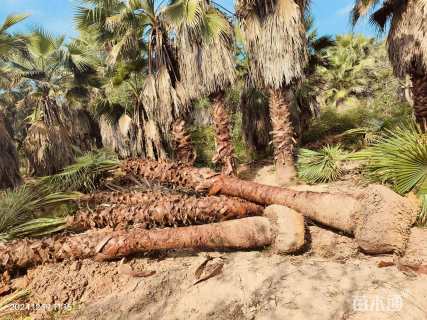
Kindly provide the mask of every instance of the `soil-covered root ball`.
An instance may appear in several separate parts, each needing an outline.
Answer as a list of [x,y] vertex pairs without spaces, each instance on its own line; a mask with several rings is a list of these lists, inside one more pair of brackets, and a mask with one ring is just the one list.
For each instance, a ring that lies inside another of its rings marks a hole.
[[415,227],[417,228],[412,228],[407,246],[404,255],[399,259],[399,263],[404,266],[408,266],[417,268],[423,266],[427,270],[427,228],[421,228]]
[[294,253],[300,250],[304,246],[305,240],[305,227],[303,215],[287,207],[279,205],[271,205],[264,210],[264,216],[268,217],[272,223],[272,228],[275,240],[272,246],[275,253],[281,254]]
[[393,252],[400,253],[404,252],[410,234],[410,230],[416,219],[417,209],[411,201],[399,195],[388,188],[380,185],[370,185],[357,197],[362,205],[362,211],[357,220],[354,234],[358,244],[363,251],[367,253],[374,254],[391,253]]

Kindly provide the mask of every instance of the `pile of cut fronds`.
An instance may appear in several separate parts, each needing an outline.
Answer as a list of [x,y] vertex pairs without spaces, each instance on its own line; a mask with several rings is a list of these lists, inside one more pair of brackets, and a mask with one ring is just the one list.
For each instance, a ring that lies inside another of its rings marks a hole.
[[339,145],[335,146],[330,146],[328,145],[317,151],[306,149],[300,149],[297,166],[299,178],[310,184],[325,183],[338,180],[343,174],[343,170],[340,163],[347,158],[347,154]]
[[65,168],[62,172],[55,175],[41,178],[33,182],[26,184],[15,190],[4,192],[0,197],[0,240],[6,241],[15,239],[21,237],[30,236],[34,237],[49,234],[59,231],[63,227],[64,223],[63,218],[51,217],[55,215],[55,211],[60,205],[74,201],[79,199],[82,194],[76,191],[84,191],[86,192],[95,190],[100,179],[104,176],[106,172],[117,168],[119,163],[117,157],[111,153],[104,151],[98,151],[84,155],[77,159],[76,163]]
[[385,130],[384,134],[380,136],[366,149],[357,153],[353,158],[364,161],[364,167],[370,180],[373,181],[390,184],[396,192],[403,195],[413,190],[417,194],[422,203],[422,209],[418,217],[418,223],[422,225],[427,225],[427,135],[421,131],[415,123],[398,127],[393,130]]

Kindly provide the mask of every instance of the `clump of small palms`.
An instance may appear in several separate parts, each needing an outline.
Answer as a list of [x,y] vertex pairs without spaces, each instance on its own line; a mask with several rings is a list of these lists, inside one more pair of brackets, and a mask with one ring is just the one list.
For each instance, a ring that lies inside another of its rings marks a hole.
[[348,154],[338,145],[336,146],[330,146],[328,145],[317,151],[306,149],[301,149],[299,153],[298,163],[297,164],[298,174],[301,179],[310,184],[325,183],[335,181],[339,179],[343,175],[344,171],[341,166],[341,162],[346,159]]
[[418,218],[418,223],[426,225],[427,221],[427,138],[416,124],[411,124],[398,127],[392,130],[385,130],[384,134],[376,139],[368,148],[354,155],[353,158],[364,161],[364,167],[369,178],[374,181],[391,184],[394,190],[402,195],[412,191],[416,192],[422,202],[422,209]]
[[68,202],[78,200],[82,194],[75,191],[93,191],[98,186],[98,182],[106,172],[117,168],[119,163],[116,155],[105,151],[97,151],[83,156],[77,159],[76,163],[65,168],[62,172],[55,175],[41,178],[33,182],[27,184],[15,190],[4,192],[0,198],[0,240],[10,240],[18,237],[29,236],[38,236],[55,232],[59,230],[64,223],[60,218],[45,218],[53,214],[58,206]]

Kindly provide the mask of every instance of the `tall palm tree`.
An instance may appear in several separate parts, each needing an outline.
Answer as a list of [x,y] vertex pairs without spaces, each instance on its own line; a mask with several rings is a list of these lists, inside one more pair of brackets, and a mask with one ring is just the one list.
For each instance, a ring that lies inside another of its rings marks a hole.
[[98,33],[98,40],[103,43],[107,52],[109,65],[116,68],[119,64],[128,65],[139,65],[135,70],[131,68],[131,72],[127,72],[126,79],[132,73],[137,72],[144,76],[144,85],[138,93],[133,88],[132,96],[138,95],[138,101],[133,120],[137,122],[138,127],[145,139],[145,146],[148,158],[166,158],[173,139],[171,132],[177,132],[184,135],[177,140],[186,142],[185,135],[177,130],[170,130],[177,120],[186,112],[187,101],[182,87],[179,82],[179,72],[176,57],[176,52],[170,35],[164,6],[157,7],[154,0],[134,0],[130,1],[116,0],[99,0],[93,6],[93,1],[86,0],[87,5],[79,7],[76,17],[76,21],[80,30],[87,30],[93,27]]
[[289,91],[291,85],[303,78],[307,57],[307,42],[304,23],[304,13],[306,9],[306,0],[275,0],[269,1],[247,0],[236,0],[236,10],[244,37],[249,60],[251,79],[258,87],[267,89],[269,94],[269,109],[273,129],[272,136],[276,166],[280,178],[286,182],[296,176],[294,156],[296,142],[294,129],[291,119]]
[[224,14],[211,1],[203,0],[171,0],[165,11],[171,24],[176,28],[179,70],[182,83],[191,98],[200,98],[206,96],[210,98],[212,105],[212,115],[216,140],[216,152],[212,161],[223,165],[223,173],[230,174],[235,173],[235,157],[231,134],[231,123],[229,113],[225,104],[225,91],[234,81],[236,77],[235,71],[234,48],[234,31],[231,23]]
[[[0,109],[0,189],[5,188],[13,188],[20,184],[21,180],[19,169],[19,162],[15,146],[9,133],[6,129],[6,124],[4,116]],[[26,49],[26,42],[24,37],[17,35],[10,34],[10,28],[27,18],[28,15],[22,14],[16,15],[8,15],[0,27],[0,65],[6,62],[10,54],[18,52],[24,52]],[[7,74],[3,69],[0,73],[0,90],[3,97],[6,85],[9,86],[10,82]]]
[[399,77],[404,79],[406,75],[409,75],[412,81],[412,89],[414,104],[414,113],[417,121],[425,131],[427,128],[427,38],[425,35],[427,31],[427,25],[425,22],[427,10],[427,3],[423,0],[385,0],[381,1],[377,0],[356,0],[352,13],[352,18],[353,24],[357,23],[361,16],[370,15],[370,21],[378,26],[379,30],[384,32],[389,24],[390,26],[387,39],[389,57],[395,73]]
[[24,143],[24,150],[29,158],[30,172],[35,175],[46,175],[55,173],[74,161],[73,140],[69,130],[67,97],[78,92],[81,84],[74,81],[75,77],[79,74],[81,75],[91,70],[91,59],[72,43],[66,46],[62,36],[56,37],[37,27],[28,37],[28,55],[17,54],[12,56],[7,65],[7,69],[17,85],[29,88],[28,96],[34,100],[33,112],[29,120],[31,125]]

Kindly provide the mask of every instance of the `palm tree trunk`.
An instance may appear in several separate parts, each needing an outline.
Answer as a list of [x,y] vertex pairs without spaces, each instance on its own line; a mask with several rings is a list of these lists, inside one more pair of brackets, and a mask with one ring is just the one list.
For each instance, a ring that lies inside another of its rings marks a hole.
[[143,160],[134,160],[124,164],[123,169],[127,172],[139,175],[153,181],[191,188],[198,191],[209,191],[210,195],[219,194],[241,198],[253,202],[265,205],[277,204],[286,206],[299,212],[306,217],[323,224],[354,235],[361,248],[367,252],[378,253],[401,252],[405,247],[411,225],[415,222],[417,210],[409,200],[380,185],[370,185],[361,192],[321,192],[299,191],[284,188],[268,186],[227,176],[216,174],[208,169],[198,169],[165,162],[161,163],[148,162]]
[[18,268],[26,268],[44,263],[62,261],[66,259],[75,259],[94,258],[99,261],[123,257],[138,253],[147,252],[157,250],[180,249],[213,250],[226,250],[233,249],[237,250],[254,249],[270,245],[273,240],[270,223],[267,217],[252,217],[239,220],[234,220],[213,224],[178,228],[147,230],[139,228],[135,228],[128,231],[114,231],[110,229],[90,230],[82,234],[67,236],[59,236],[42,240],[19,240],[4,244],[0,244],[0,266],[6,270],[12,270]]
[[172,131],[173,141],[176,158],[179,161],[191,165],[193,165],[196,159],[197,155],[193,145],[190,133],[188,132],[187,125],[185,120],[180,119],[180,120],[175,121],[172,127]]
[[[144,193],[136,192],[95,193],[80,200],[85,203],[99,205],[93,210],[80,210],[75,215],[68,218],[67,229],[76,230],[86,230],[92,228],[117,227],[121,228],[136,225],[149,229],[156,227],[170,227],[213,223],[227,220],[244,218],[250,216],[263,215],[263,207],[237,198],[229,198],[225,196],[194,197],[181,194],[167,194],[154,191]],[[107,208],[104,204],[111,204]]]
[[274,149],[274,155],[278,176],[281,180],[281,182],[288,182],[293,179],[296,175],[294,156],[295,144],[296,144],[294,128],[292,123],[289,102],[284,91],[281,87],[280,89],[270,89],[269,106],[273,131],[272,138]]
[[412,78],[412,87],[414,106],[413,106],[416,119],[417,122],[420,126],[423,131],[427,131],[427,75],[420,76],[414,75]]
[[236,166],[234,148],[232,141],[230,116],[225,106],[224,95],[222,91],[212,97],[212,115],[216,144],[216,152],[212,160],[215,163],[220,163],[223,168],[223,174],[230,175],[234,174],[236,170]]
[[354,232],[356,216],[361,212],[360,201],[354,197],[345,193],[309,192],[296,191],[289,189],[264,185],[218,174],[207,168],[200,169],[170,162],[158,162],[146,160],[130,160],[123,163],[123,170],[129,174],[133,174],[146,179],[177,187],[189,188],[201,192],[208,192],[212,194],[221,194],[240,198],[263,205],[270,205],[275,204],[287,206],[318,222],[349,233]]
[[0,114],[0,189],[9,188],[15,188],[22,182],[19,169],[19,161],[15,146],[10,135],[6,128],[5,121],[2,114]]

